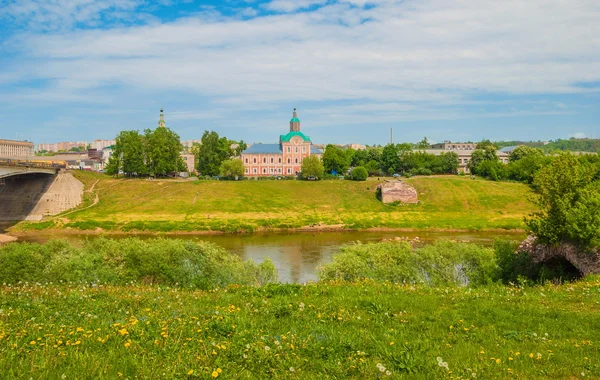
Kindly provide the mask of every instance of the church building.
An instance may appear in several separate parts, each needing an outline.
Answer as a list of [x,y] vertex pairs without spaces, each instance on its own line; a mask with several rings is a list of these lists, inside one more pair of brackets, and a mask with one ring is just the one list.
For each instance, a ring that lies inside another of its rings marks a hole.
[[245,168],[245,177],[272,176],[294,176],[300,173],[303,159],[312,155],[315,155],[321,158],[323,153],[321,150],[313,146],[309,137],[303,134],[300,130],[300,120],[298,119],[296,109],[294,109],[293,116],[290,122],[290,129],[289,133],[280,136],[278,144],[257,144],[253,145],[241,153],[241,158]]

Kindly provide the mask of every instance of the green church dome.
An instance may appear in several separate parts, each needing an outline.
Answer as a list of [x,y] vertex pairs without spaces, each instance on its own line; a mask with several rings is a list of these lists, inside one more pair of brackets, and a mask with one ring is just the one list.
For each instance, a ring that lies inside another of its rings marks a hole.
[[294,117],[289,121],[293,123],[294,122],[300,122],[300,120],[296,117]]

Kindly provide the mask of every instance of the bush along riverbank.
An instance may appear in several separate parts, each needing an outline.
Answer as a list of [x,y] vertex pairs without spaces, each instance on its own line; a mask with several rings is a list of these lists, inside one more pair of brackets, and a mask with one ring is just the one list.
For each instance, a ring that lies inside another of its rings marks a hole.
[[[321,266],[322,281],[305,285],[269,283],[275,274],[269,264],[261,267],[235,259],[215,245],[158,239],[143,241],[135,239],[117,241],[98,239],[76,248],[60,241],[47,244],[10,244],[0,248],[0,326],[0,365],[6,378],[291,378],[509,378],[594,378],[600,376],[598,352],[600,311],[600,278],[591,276],[576,282],[557,285],[549,281],[532,287],[535,277],[515,281],[509,276],[516,268],[531,268],[521,256],[502,257],[516,245],[501,241],[491,248],[445,242],[414,249],[404,243],[359,244],[343,248],[331,263]],[[112,258],[110,265],[100,262]]]

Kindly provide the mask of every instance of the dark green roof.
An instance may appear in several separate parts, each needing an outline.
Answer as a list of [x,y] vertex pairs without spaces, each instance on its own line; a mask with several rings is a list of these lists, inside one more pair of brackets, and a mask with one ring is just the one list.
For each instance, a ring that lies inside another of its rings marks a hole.
[[300,121],[297,117],[293,117],[290,121],[291,122],[297,122],[299,123]]
[[310,138],[302,133],[303,132],[296,131],[292,131],[294,132],[289,132],[288,134],[280,136],[280,142],[289,142],[293,137],[298,136],[302,138],[304,142],[310,142]]

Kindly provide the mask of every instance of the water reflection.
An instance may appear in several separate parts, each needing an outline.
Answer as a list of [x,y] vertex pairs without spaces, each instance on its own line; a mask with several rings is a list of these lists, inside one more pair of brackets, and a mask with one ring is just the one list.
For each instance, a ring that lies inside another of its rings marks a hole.
[[[166,238],[177,238],[182,239],[211,241],[240,256],[245,259],[249,259],[259,263],[268,257],[274,263],[278,271],[280,281],[302,283],[317,280],[316,268],[322,263],[328,262],[340,246],[357,241],[372,242],[397,237],[418,238],[425,243],[438,239],[448,239],[475,242],[482,244],[491,244],[495,238],[506,238],[516,240],[523,240],[524,233],[498,232],[395,232],[336,232],[281,234],[229,235],[206,236],[192,235],[160,235]],[[96,238],[96,235],[77,234],[51,235],[40,234],[28,237],[19,240],[43,243],[51,239],[62,238],[76,242]],[[135,236],[142,238],[153,238],[157,235],[141,234]],[[108,236],[117,239],[129,237],[122,235]]]

